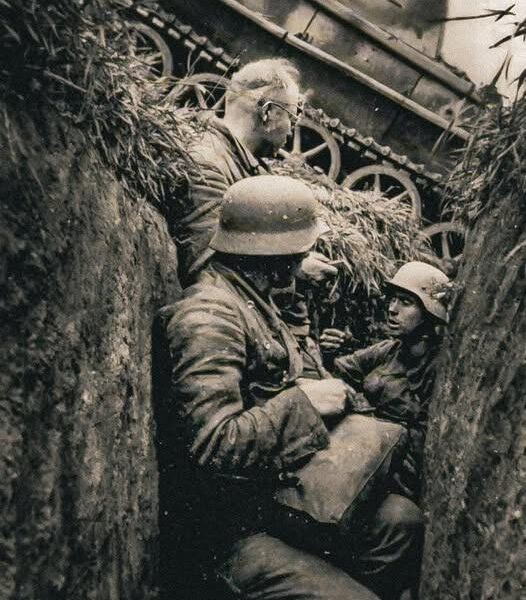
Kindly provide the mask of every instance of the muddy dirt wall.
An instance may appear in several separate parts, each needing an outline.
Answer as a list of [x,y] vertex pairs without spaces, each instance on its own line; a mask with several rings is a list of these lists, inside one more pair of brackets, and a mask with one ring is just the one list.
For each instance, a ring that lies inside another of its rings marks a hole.
[[2,207],[0,238],[2,256],[1,283],[2,388],[8,401],[0,405],[2,440],[0,487],[0,523],[3,541],[0,550],[0,597],[19,600],[102,599],[147,599],[153,597],[157,544],[157,482],[150,389],[150,327],[155,309],[179,294],[175,249],[160,215],[147,203],[128,197],[112,176],[103,169],[78,132],[44,116],[37,130],[28,115],[15,115],[1,107],[3,118],[0,127],[0,200]]
[[518,600],[526,595],[525,515],[526,511],[526,408],[524,400],[526,385],[526,266],[526,207],[522,188],[497,204],[478,223],[470,234],[460,275],[462,290],[454,311],[450,336],[445,345],[433,402],[427,444],[427,490],[425,502],[429,520],[422,583],[422,600]]

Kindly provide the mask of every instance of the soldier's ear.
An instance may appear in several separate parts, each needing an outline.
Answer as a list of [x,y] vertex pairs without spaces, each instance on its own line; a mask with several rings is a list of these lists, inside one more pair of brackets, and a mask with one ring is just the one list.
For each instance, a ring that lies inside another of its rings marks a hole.
[[258,114],[260,118],[262,123],[265,124],[268,122],[269,116],[270,103],[265,101],[264,99],[259,99],[257,103],[258,110]]

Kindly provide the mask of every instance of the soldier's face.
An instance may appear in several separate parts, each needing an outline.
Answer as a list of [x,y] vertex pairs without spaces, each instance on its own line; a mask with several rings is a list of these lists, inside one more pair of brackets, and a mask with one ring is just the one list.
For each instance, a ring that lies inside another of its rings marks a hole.
[[286,288],[291,286],[294,282],[295,277],[303,260],[308,253],[303,253],[291,255],[271,257],[269,267],[271,275],[270,278],[272,287],[277,288]]
[[261,139],[260,150],[261,155],[266,156],[274,156],[285,144],[292,131],[296,114],[297,116],[300,96],[298,87],[294,84],[290,84],[287,88],[274,90],[266,99],[268,106],[265,111],[266,115],[266,122],[260,124],[259,130]]
[[393,293],[388,306],[388,317],[387,324],[391,334],[396,337],[408,337],[415,333],[420,326],[424,323],[425,318],[425,314],[417,298],[410,294],[401,291]]

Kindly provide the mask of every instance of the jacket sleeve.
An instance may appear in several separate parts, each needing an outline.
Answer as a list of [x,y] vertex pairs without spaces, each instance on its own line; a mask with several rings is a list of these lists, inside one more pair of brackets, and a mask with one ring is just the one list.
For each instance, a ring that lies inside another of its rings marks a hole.
[[207,135],[204,139],[189,150],[189,155],[197,166],[197,171],[189,178],[189,195],[190,205],[193,209],[194,218],[198,218],[202,213],[206,214],[221,205],[224,193],[236,180],[233,174],[235,167],[234,161],[226,149],[214,135]]
[[380,364],[381,364],[393,346],[393,342],[387,340],[342,357],[336,358],[334,362],[334,374],[340,377],[347,383],[358,391],[362,391],[365,377]]
[[174,232],[179,246],[180,272],[187,273],[191,268],[201,264],[211,253],[208,248],[208,244],[214,233],[218,221],[220,207],[222,203],[224,194],[234,181],[229,167],[228,158],[219,146],[217,141],[211,136],[207,136],[204,142],[189,149],[189,155],[196,165],[195,172],[190,173],[187,182],[187,194],[184,205],[181,209],[181,214],[174,221]]
[[[199,166],[199,172],[189,180],[189,196],[190,204],[193,208],[194,217],[196,218],[201,214],[206,214],[221,205],[224,193],[233,182],[221,167],[223,162],[218,156],[215,161],[208,157],[204,157],[200,154],[194,153],[194,159]],[[199,156],[200,160],[196,160]]]
[[263,405],[247,409],[242,396],[243,378],[247,371],[246,336],[238,309],[226,298],[213,298],[201,296],[187,298],[178,304],[166,327],[170,348],[172,378],[170,402],[176,402],[177,412],[182,420],[190,455],[199,465],[224,474],[250,476],[262,475],[269,469],[281,469],[291,467],[299,460],[328,445],[328,434],[319,414],[299,388],[293,387],[274,396]]

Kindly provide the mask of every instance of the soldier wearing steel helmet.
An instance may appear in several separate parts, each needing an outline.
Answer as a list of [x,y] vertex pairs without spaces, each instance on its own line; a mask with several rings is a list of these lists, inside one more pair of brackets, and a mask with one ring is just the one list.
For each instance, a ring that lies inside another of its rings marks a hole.
[[347,356],[343,356],[334,360],[335,372],[363,394],[361,400],[355,399],[355,405],[360,404],[361,410],[374,412],[376,416],[404,424],[409,430],[409,449],[404,461],[405,468],[400,476],[400,490],[405,496],[418,501],[422,454],[428,403],[434,378],[434,360],[440,343],[443,326],[448,322],[446,300],[450,283],[448,277],[439,269],[427,263],[414,261],[403,265],[387,283],[390,298],[387,311],[387,328],[391,338]]
[[[448,278],[441,270],[427,263],[415,261],[404,264],[386,284],[390,298],[387,313],[387,326],[392,338],[334,360],[334,374],[343,379],[360,393],[352,401],[356,410],[404,425],[408,433],[407,441],[392,469],[392,479],[385,491],[389,501],[414,513],[419,500],[423,450],[427,417],[427,409],[434,380],[434,363],[443,328],[448,321],[446,300],[450,283]],[[398,563],[395,572],[378,557],[368,554],[362,565],[361,572],[381,596],[398,593],[402,586],[412,582],[418,570],[419,552]],[[330,338],[322,338],[333,350],[340,342],[332,332]]]
[[[295,274],[303,258],[324,229],[317,216],[317,204],[309,187],[289,177],[258,176],[237,182],[227,190],[221,208],[218,225],[209,245],[215,253],[210,264],[202,271],[196,283],[185,290],[183,299],[161,311],[159,324],[164,341],[164,375],[157,375],[158,396],[162,406],[158,413],[159,454],[164,485],[171,480],[177,483],[161,494],[167,514],[174,509],[167,501],[187,508],[182,529],[177,530],[178,547],[186,549],[178,560],[188,559],[184,586],[191,585],[190,567],[198,568],[193,577],[212,572],[212,564],[225,586],[248,600],[271,597],[328,600],[372,600],[378,597],[343,571],[320,557],[287,543],[276,521],[276,506],[272,499],[276,486],[288,480],[296,468],[329,444],[328,421],[343,414],[353,391],[341,379],[320,375],[318,379],[304,378],[304,355],[273,301],[271,291],[294,284]],[[413,515],[390,502],[371,519],[377,524],[378,535],[369,538],[363,555],[379,556],[392,569],[391,556],[400,561],[413,546]],[[168,525],[161,524],[161,532],[174,532]],[[196,590],[193,596],[203,598],[203,590]]]
[[[187,558],[192,547],[197,549],[190,563],[202,573],[213,571],[212,556],[216,557],[215,567],[226,587],[248,599],[262,598],[261,587],[272,597],[295,598],[374,600],[376,596],[343,572],[315,556],[301,551],[267,533],[267,524],[271,516],[272,493],[284,473],[330,443],[324,419],[343,413],[349,389],[341,380],[332,378],[297,382],[303,371],[302,355],[296,339],[282,319],[269,293],[275,288],[290,286],[303,257],[312,247],[323,228],[317,217],[317,204],[309,187],[289,177],[257,176],[234,183],[225,194],[216,231],[209,244],[215,256],[194,285],[186,289],[181,300],[161,311],[161,324],[166,344],[166,383],[161,400],[164,406],[163,418],[158,418],[160,460],[165,480],[179,477],[173,501],[188,507],[184,531],[179,538]],[[202,599],[202,589],[194,594]]]

